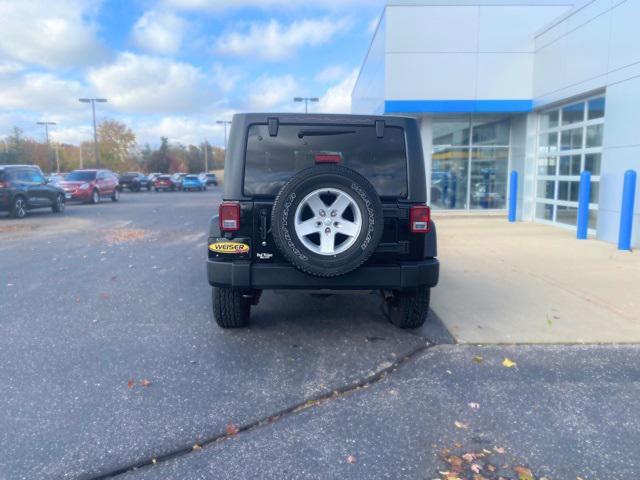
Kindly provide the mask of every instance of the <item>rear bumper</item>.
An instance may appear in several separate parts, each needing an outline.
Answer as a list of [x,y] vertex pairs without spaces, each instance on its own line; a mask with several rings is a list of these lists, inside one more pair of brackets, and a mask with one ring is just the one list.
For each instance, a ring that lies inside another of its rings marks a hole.
[[437,285],[439,274],[439,261],[435,258],[430,258],[422,261],[389,265],[382,265],[364,266],[342,276],[328,278],[311,276],[302,272],[289,264],[258,264],[247,261],[227,261],[207,260],[208,281],[213,286],[230,287],[244,289],[322,289],[345,290],[410,289],[420,286],[433,287]]

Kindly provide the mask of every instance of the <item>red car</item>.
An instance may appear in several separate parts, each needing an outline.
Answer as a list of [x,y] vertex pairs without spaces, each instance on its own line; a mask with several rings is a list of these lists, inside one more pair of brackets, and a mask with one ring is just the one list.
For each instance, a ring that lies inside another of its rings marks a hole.
[[175,191],[178,187],[170,175],[161,175],[155,178],[154,184],[154,188],[156,192],[162,190],[166,190]]
[[116,203],[119,200],[120,194],[118,187],[118,178],[110,170],[87,169],[83,170],[76,170],[67,175],[64,180],[59,182],[59,186],[64,190],[67,201],[79,201],[87,203],[98,203],[101,199],[105,199],[109,198]]

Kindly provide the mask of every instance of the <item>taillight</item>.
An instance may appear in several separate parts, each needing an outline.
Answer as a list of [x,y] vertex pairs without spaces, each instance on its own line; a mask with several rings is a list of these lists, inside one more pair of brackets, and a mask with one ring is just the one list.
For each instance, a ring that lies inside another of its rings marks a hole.
[[412,233],[424,233],[428,232],[429,228],[430,218],[430,207],[423,205],[416,205],[411,207],[410,212],[410,227]]
[[240,204],[236,202],[221,202],[219,209],[219,219],[221,231],[237,231],[240,227]]
[[0,181],[0,189],[3,188],[8,188],[10,187],[10,183],[7,181]]

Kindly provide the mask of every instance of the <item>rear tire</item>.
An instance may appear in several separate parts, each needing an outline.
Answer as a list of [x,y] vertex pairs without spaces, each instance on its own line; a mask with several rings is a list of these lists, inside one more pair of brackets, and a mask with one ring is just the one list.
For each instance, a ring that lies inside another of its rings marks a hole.
[[429,310],[430,298],[430,287],[420,286],[414,290],[396,291],[388,304],[388,312],[391,323],[400,328],[407,329],[411,329],[421,327],[425,322]]
[[116,189],[115,188],[111,198],[113,202],[118,202],[120,198],[120,194],[118,190]]
[[213,287],[212,293],[213,313],[217,324],[222,328],[242,328],[248,325],[250,315],[251,299],[243,298],[241,290],[225,287]]
[[92,193],[90,203],[95,204],[99,203],[100,201],[100,195],[97,189],[94,189]]

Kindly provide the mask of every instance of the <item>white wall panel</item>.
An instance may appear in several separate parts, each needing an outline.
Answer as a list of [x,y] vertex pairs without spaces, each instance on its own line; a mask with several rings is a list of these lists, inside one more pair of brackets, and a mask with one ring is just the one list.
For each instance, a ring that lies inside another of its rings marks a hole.
[[477,50],[478,34],[478,6],[388,6],[387,11],[388,32],[387,47],[387,52],[473,52]]
[[[615,147],[635,145],[640,147],[640,76],[630,80],[609,86],[606,93],[605,120],[604,147]],[[637,167],[640,171],[640,156],[637,160]]]
[[528,99],[532,98],[533,63],[534,57],[533,53],[479,53],[478,58],[478,65],[477,98],[484,99]]
[[568,85],[579,83],[585,80],[606,74],[608,62],[608,42],[610,27],[610,13],[606,13],[595,18],[569,34],[566,41],[566,49],[563,56],[566,66],[564,82]]
[[620,69],[633,63],[640,62],[640,0],[628,0],[613,9],[611,20],[611,33],[609,55],[609,69],[612,70]]
[[531,5],[503,6],[491,5],[493,6],[479,6],[479,52],[534,52],[534,37],[533,33],[543,26],[549,23],[567,10],[567,6],[547,6],[543,7]]
[[565,36],[537,51],[535,55],[534,68],[534,78],[533,87],[534,97],[539,97],[546,93],[561,89],[565,85],[566,71],[565,53],[567,49],[567,37]]
[[474,99],[476,90],[476,76],[475,76],[477,56],[473,54],[399,53],[395,54],[388,53],[386,57],[386,65],[387,99],[403,100],[412,99]]

